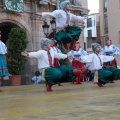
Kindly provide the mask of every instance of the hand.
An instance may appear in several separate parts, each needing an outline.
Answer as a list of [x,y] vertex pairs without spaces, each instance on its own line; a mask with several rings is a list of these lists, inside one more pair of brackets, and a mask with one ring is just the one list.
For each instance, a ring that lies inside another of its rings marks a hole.
[[27,57],[25,56],[29,56],[28,52],[24,51],[25,52],[21,52],[21,55]]
[[117,57],[118,56],[114,54],[113,56],[115,60]]
[[39,16],[42,16],[42,14],[43,13],[39,12],[34,13]]
[[83,16],[85,20],[86,19],[89,17],[86,15]]
[[81,59],[77,58],[74,58],[74,60],[79,61]]
[[69,56],[67,57],[69,60],[73,60],[73,56]]

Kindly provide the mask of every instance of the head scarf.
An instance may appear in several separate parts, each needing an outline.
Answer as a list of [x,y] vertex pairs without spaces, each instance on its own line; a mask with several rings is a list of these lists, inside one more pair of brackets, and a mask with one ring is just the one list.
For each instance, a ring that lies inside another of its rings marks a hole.
[[70,4],[70,2],[68,1],[63,1],[65,2],[61,2],[60,7],[62,10],[66,10],[65,9],[68,4]]
[[51,40],[47,38],[43,38],[40,40],[40,44],[42,49],[48,45],[51,41]]
[[[78,40],[75,44],[74,48],[77,52],[80,48],[80,42]],[[79,47],[77,48],[76,49],[76,44],[79,44]]]
[[95,51],[95,49],[99,46],[101,45],[97,43],[92,43],[91,46],[92,46],[92,50]]

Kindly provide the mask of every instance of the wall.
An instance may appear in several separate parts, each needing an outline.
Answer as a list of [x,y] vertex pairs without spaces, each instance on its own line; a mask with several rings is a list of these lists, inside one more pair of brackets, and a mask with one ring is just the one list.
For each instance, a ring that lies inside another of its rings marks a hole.
[[[113,44],[114,44],[118,47],[120,48],[120,32],[119,34],[120,28],[120,0],[114,0],[116,1],[111,0],[107,0],[108,2],[108,13],[107,11],[108,17],[108,24],[109,38],[112,40]],[[118,65],[120,66],[120,57],[116,60],[118,61]],[[113,6],[114,4],[114,8]]]

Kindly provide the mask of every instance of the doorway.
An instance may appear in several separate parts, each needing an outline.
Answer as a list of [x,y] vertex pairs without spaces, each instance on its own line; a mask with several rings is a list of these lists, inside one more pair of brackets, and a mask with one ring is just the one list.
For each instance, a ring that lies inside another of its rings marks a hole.
[[8,22],[5,22],[0,24],[1,37],[1,41],[5,43],[7,46],[7,42],[10,30],[13,28],[20,27],[16,25],[16,24]]

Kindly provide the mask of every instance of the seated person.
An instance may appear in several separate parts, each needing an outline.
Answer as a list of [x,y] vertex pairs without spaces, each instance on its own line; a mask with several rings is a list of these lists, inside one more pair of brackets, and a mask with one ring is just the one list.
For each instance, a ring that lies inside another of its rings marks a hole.
[[42,77],[39,71],[37,71],[36,70],[35,75],[32,79],[31,81],[35,84],[40,84],[42,80]]

